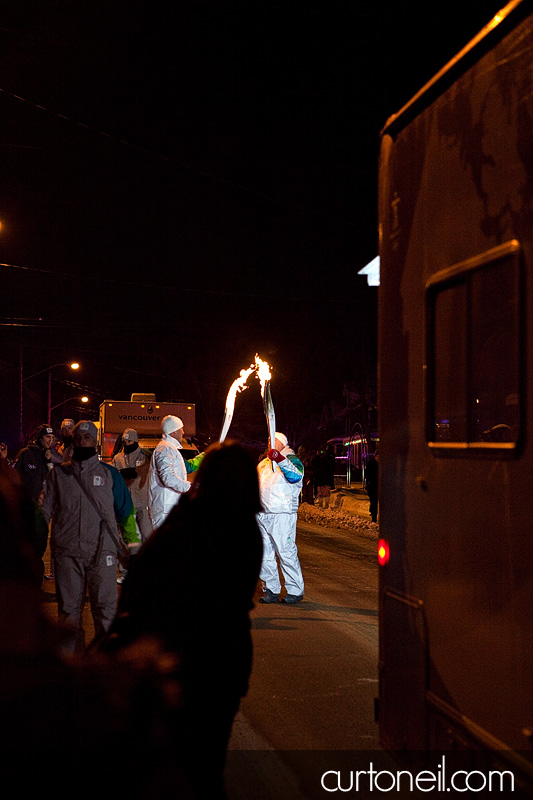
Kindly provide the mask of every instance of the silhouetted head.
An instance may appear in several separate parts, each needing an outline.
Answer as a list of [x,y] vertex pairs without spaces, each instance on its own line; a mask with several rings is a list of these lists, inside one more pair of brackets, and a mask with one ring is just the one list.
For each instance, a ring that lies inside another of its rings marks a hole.
[[39,566],[31,543],[35,538],[35,533],[37,521],[36,511],[16,471],[4,465],[3,460],[0,464],[0,545],[2,552],[2,557],[0,561],[0,583],[7,579],[35,581],[39,575]]
[[261,509],[258,479],[255,461],[249,452],[238,443],[226,440],[212,444],[206,451],[204,458],[199,468],[193,487],[193,496],[212,507],[228,510],[233,513],[258,513]]

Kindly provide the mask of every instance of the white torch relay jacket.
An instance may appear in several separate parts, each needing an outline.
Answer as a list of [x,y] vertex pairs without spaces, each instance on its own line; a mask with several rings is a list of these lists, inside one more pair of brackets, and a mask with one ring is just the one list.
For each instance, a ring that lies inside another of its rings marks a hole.
[[296,513],[298,509],[299,497],[302,486],[304,468],[302,463],[289,446],[280,451],[285,457],[281,463],[276,463],[276,470],[272,470],[272,461],[268,458],[263,459],[258,466],[261,502],[265,513]]
[[149,477],[149,507],[152,524],[154,529],[159,527],[179,500],[180,496],[191,489],[191,484],[187,479],[187,475],[197,470],[203,458],[203,453],[190,460],[184,459],[180,452],[182,448],[179,442],[168,434],[163,434],[152,455]]
[[[51,545],[54,553],[81,557],[96,553],[100,545],[103,553],[117,553],[117,546],[104,521],[119,539],[117,520],[125,542],[131,550],[137,549],[141,541],[136,525],[132,500],[123,478],[115,468],[101,461],[95,455],[84,462],[73,461],[55,465],[46,477],[41,509],[47,523],[51,522]],[[86,491],[95,501],[97,509],[91,504],[75,477],[79,478]]]

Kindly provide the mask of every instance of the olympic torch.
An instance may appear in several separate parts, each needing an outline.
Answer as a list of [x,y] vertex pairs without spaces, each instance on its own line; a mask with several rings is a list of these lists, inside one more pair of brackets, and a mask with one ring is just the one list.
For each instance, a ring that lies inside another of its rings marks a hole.
[[[263,407],[267,423],[270,449],[275,448],[275,431],[276,429],[275,414],[270,387],[271,374],[269,365],[265,362],[256,354],[255,360],[257,372],[257,376],[261,385],[261,394],[263,403]],[[272,470],[276,471],[276,464],[272,461]]]
[[233,382],[229,390],[226,401],[225,412],[222,429],[219,439],[220,442],[224,441],[228,432],[232,420],[237,392],[240,392],[247,388],[246,383],[248,378],[256,368],[254,364],[249,369],[240,371],[240,377]]

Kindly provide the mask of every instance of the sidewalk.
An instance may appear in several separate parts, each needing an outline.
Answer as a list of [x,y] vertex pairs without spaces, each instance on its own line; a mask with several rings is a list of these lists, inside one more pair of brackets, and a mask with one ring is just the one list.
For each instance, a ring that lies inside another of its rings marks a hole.
[[299,505],[298,516],[299,521],[306,522],[323,526],[351,530],[377,540],[379,531],[379,523],[372,523],[369,511],[369,499],[366,491],[362,488],[360,483],[353,483],[348,489],[345,484],[337,484],[335,489],[331,491],[329,508],[325,509],[319,507],[316,500],[314,505],[303,503]]

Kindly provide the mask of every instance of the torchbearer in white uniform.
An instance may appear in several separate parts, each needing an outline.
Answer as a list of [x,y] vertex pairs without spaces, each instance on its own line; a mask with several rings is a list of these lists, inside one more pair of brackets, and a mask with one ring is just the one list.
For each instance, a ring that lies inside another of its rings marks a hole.
[[172,509],[178,502],[182,494],[189,491],[192,485],[187,479],[187,475],[197,470],[205,454],[200,454],[193,459],[184,459],[181,453],[183,434],[183,422],[178,416],[168,415],[162,419],[162,438],[154,450],[151,461],[149,476],[149,509],[153,531],[160,527]]
[[[302,601],[304,593],[304,583],[296,545],[296,528],[299,497],[302,486],[304,468],[300,460],[288,445],[287,437],[283,433],[275,432],[275,445],[258,465],[258,473],[263,510],[257,517],[263,540],[263,557],[260,575],[263,585],[263,593],[260,603],[271,603],[278,602],[281,589],[277,560],[284,578],[287,593],[280,602],[290,604]],[[273,463],[277,467],[273,471]]]

